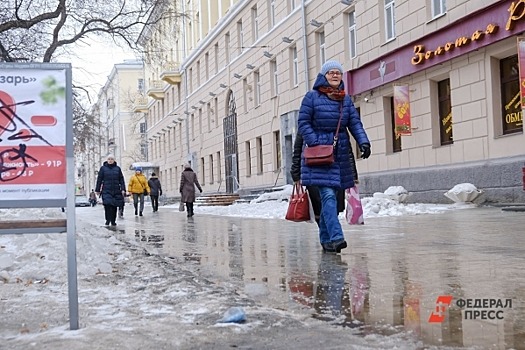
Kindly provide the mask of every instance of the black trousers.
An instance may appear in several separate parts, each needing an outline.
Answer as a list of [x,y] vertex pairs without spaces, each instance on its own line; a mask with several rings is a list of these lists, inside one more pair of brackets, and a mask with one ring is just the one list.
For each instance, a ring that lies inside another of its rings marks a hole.
[[192,202],[186,202],[187,214],[188,217],[190,217],[194,215],[193,207],[194,203]]
[[110,205],[104,205],[105,215],[106,222],[113,223],[117,222],[116,221],[117,213],[117,207]]
[[159,196],[157,195],[150,195],[151,200],[152,204],[152,207],[154,212],[158,211],[159,201],[158,203]]

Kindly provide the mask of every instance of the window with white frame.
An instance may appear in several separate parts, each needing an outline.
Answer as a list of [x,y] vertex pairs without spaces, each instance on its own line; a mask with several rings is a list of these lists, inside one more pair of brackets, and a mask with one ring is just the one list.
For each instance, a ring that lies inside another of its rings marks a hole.
[[209,183],[212,184],[213,184],[214,180],[214,163],[213,154],[210,154],[209,157],[209,168],[208,166],[209,173],[208,175],[209,179]]
[[289,0],[289,11],[291,12],[295,9],[296,5],[296,0]]
[[211,116],[211,104],[209,101],[207,104],[207,122],[208,130],[209,132],[212,128],[211,127],[211,120],[212,122]]
[[200,162],[200,170],[199,168],[200,174],[200,185],[201,183],[203,187],[205,184],[205,158],[203,157],[201,157]]
[[251,176],[251,166],[252,168],[251,159],[251,152],[250,141],[246,141],[245,144],[245,149],[246,171],[246,175],[247,177]]
[[262,174],[263,172],[263,150],[262,137],[257,137],[256,140],[256,149],[257,169],[257,174]]
[[247,78],[244,78],[243,81],[243,110],[245,114],[248,110],[248,83]]
[[218,97],[215,97],[214,100],[214,108],[213,112],[215,117],[215,127],[218,127],[219,125],[219,121],[218,114],[219,116],[218,109]]
[[202,112],[202,108],[199,108],[198,113],[198,119],[199,125],[198,134],[199,134],[203,131],[202,120],[203,113]]
[[384,14],[385,18],[385,33],[386,39],[387,41],[392,39],[396,37],[395,30],[395,0],[385,0]]
[[253,41],[255,42],[259,37],[259,24],[258,11],[257,6],[253,6],[251,10],[252,18],[252,25]]
[[298,86],[298,56],[297,47],[295,46],[290,49],[291,55],[291,63],[292,67],[291,71],[292,77],[291,76],[292,87],[294,87]]
[[243,52],[244,35],[243,30],[243,25],[242,20],[241,20],[237,22],[237,28],[238,44],[239,54]]
[[215,75],[218,71],[219,63],[219,45],[217,42],[214,46],[214,57],[215,65],[214,63],[215,69]]
[[261,102],[261,87],[260,74],[258,70],[254,72],[254,104],[255,106],[259,106]]
[[319,50],[319,55],[320,65],[324,64],[326,60],[326,56],[325,51],[326,47],[325,46],[325,35],[324,31],[321,31],[317,33],[318,42]]
[[225,38],[225,66],[227,66],[229,64],[230,60],[230,50],[229,52],[230,46],[230,34],[228,33],[226,33]]
[[200,77],[201,69],[201,65],[200,61],[197,61],[196,68],[196,83],[197,83],[196,87],[198,88],[200,85]]
[[432,2],[432,17],[434,18],[443,14],[446,12],[446,0],[431,0]]
[[195,120],[195,114],[191,114],[191,135],[192,139],[195,139],[195,131],[196,127]]
[[275,25],[275,0],[268,0],[268,20],[269,28],[267,29],[271,30]]
[[207,51],[205,54],[205,80],[207,81],[209,78],[209,54]]
[[271,81],[272,97],[276,97],[279,93],[278,88],[278,80],[277,61],[274,59],[270,61],[270,65]]
[[357,54],[357,47],[356,30],[355,15],[355,11],[353,11],[348,13],[348,30],[349,48],[350,58],[355,58]]

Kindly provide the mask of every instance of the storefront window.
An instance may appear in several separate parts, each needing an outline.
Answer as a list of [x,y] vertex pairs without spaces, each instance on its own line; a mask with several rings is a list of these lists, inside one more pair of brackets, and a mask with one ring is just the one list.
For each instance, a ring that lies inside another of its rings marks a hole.
[[509,134],[522,131],[523,125],[523,120],[520,99],[519,79],[518,60],[518,56],[514,55],[500,61],[502,112],[502,116],[503,134]]
[[390,110],[392,127],[393,147],[393,151],[394,153],[403,151],[402,150],[401,135],[397,134],[395,130],[395,116],[394,99],[392,96],[390,99]]
[[453,135],[452,128],[453,130],[451,107],[450,80],[451,79],[445,79],[445,80],[438,82],[438,101],[439,99],[440,137],[441,145],[447,145],[453,143]]

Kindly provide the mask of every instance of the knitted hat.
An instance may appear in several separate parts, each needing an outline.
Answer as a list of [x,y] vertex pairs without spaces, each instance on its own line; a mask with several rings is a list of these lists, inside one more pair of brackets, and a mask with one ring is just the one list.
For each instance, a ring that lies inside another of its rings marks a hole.
[[344,71],[342,66],[339,62],[331,60],[332,61],[326,61],[323,65],[320,72],[322,75],[326,75],[330,70],[336,69],[340,71],[342,74]]
[[135,171],[139,171],[142,172],[142,167],[135,167]]

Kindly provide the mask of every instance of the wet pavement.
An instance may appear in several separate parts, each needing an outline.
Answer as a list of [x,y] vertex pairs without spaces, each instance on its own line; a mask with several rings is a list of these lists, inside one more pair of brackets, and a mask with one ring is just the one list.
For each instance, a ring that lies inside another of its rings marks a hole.
[[[117,234],[130,235],[154,253],[170,257],[198,268],[203,275],[219,284],[236,284],[249,296],[261,304],[290,311],[307,313],[318,319],[356,329],[362,334],[391,334],[409,331],[426,345],[443,345],[455,347],[479,346],[484,349],[525,349],[525,216],[519,212],[506,212],[498,208],[483,208],[452,210],[445,213],[368,219],[363,226],[342,225],[349,245],[340,255],[322,254],[315,225],[275,219],[258,219],[200,215],[198,207],[192,219],[172,208],[161,208],[157,214],[146,208],[144,217],[133,216],[127,206],[127,213],[114,229]],[[91,210],[91,217],[103,218],[102,207],[83,209],[77,212],[81,217]],[[438,296],[453,297],[449,305],[436,303]],[[92,216],[92,209],[101,213]]]

